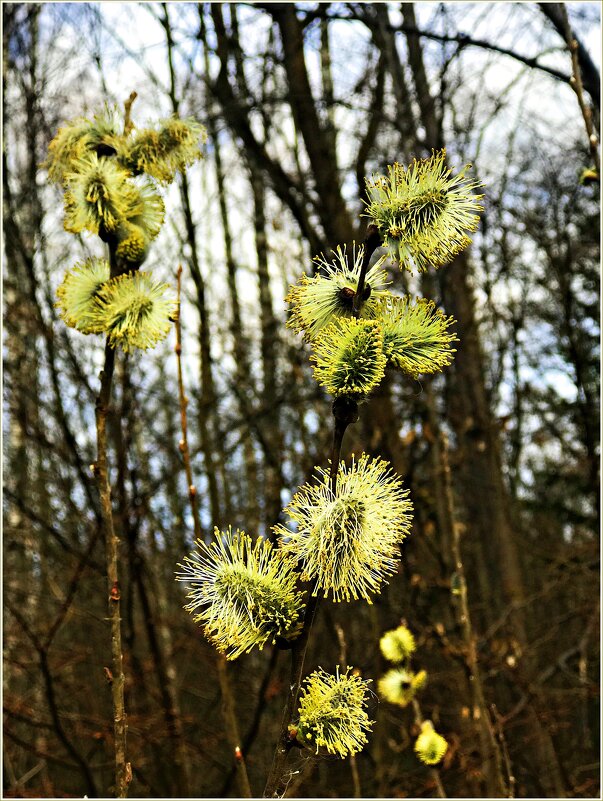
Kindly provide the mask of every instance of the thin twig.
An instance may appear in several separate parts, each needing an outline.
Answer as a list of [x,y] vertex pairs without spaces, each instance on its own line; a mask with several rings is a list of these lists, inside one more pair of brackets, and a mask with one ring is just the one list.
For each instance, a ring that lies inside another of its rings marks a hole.
[[188,441],[187,407],[188,399],[185,393],[183,375],[181,354],[182,349],[180,309],[182,270],[182,265],[179,265],[177,273],[177,294],[178,310],[175,323],[176,335],[176,342],[175,351],[177,359],[179,402],[182,437],[179,443],[179,448],[182,454],[186,476],[190,503],[193,519],[195,538],[199,539],[203,536],[199,517],[197,495],[193,479]]
[[233,754],[235,762],[239,787],[242,797],[249,798],[253,797],[248,776],[245,758],[241,746],[242,742],[239,731],[234,701],[227,669],[226,659],[221,654],[217,654],[216,663],[222,699],[222,712],[229,740],[233,745]]
[[376,248],[381,245],[381,237],[376,225],[370,224],[368,227],[364,243],[364,254],[353,304],[354,315],[358,317],[362,305],[366,299],[364,296],[365,292],[365,280],[371,258]]
[[100,375],[101,385],[96,404],[97,456],[94,468],[101,504],[101,512],[104,536],[108,587],[108,617],[111,629],[112,676],[111,686],[114,724],[115,754],[115,793],[118,798],[125,798],[131,777],[131,765],[126,760],[126,717],[124,699],[124,683],[122,645],[121,641],[120,588],[118,577],[118,541],[114,529],[111,494],[107,460],[107,420],[115,362],[115,352],[107,340],[105,347],[105,362]]
[[508,792],[507,797],[511,799],[515,797],[515,790],[516,780],[512,769],[511,762],[506,741],[504,734],[504,726],[500,715],[494,703],[491,706],[492,715],[495,722],[495,727],[496,735],[499,741],[504,763],[507,776],[507,780]]
[[589,142],[589,148],[600,181],[600,166],[599,141],[594,129],[591,109],[585,100],[584,95],[582,77],[578,56],[579,44],[574,37],[569,21],[565,4],[560,2],[558,6],[564,30],[566,41],[571,55],[572,75],[569,82],[577,97],[584,122]]
[[478,659],[475,635],[473,629],[468,599],[467,585],[461,553],[460,540],[462,525],[456,521],[451,480],[451,472],[448,454],[448,440],[444,433],[440,432],[441,453],[443,480],[447,512],[452,531],[452,552],[455,568],[459,581],[458,595],[460,608],[459,621],[464,639],[466,666],[473,696],[474,718],[478,718],[479,735],[484,759],[491,754],[494,760],[495,773],[492,778],[498,792],[505,796],[507,790],[502,768],[502,758],[500,748],[495,736],[484,696],[482,679]]
[[[242,747],[242,753],[248,756],[255,742],[260,729],[261,721],[264,714],[268,708],[266,701],[266,694],[269,686],[272,681],[277,662],[279,650],[273,649],[265,672],[261,681],[256,698],[255,707],[247,732],[243,738]],[[222,798],[228,796],[231,783],[237,766],[233,766],[230,771],[221,789],[219,796]]]
[[[97,458],[93,468],[100,496],[102,525],[104,533],[108,588],[108,614],[111,630],[112,676],[111,684],[114,726],[115,754],[115,795],[125,799],[132,776],[131,764],[127,761],[126,742],[127,725],[124,698],[125,677],[123,671],[123,657],[121,637],[120,592],[118,569],[118,542],[114,527],[107,455],[107,419],[111,397],[112,383],[115,365],[115,351],[106,337],[104,365],[100,375],[101,384],[96,403]],[[110,274],[113,279],[119,272],[116,254],[116,244],[111,237],[108,241],[110,260]],[[133,91],[125,103],[125,134],[130,123],[131,106],[137,95]]]
[[[485,40],[475,38],[463,32],[453,34],[443,33],[419,28],[414,25],[388,23],[383,25],[384,30],[395,33],[414,34],[423,38],[444,43],[455,43],[459,45],[459,50],[468,46],[475,47],[510,57],[530,67],[541,71],[562,82],[568,82],[569,76],[561,71],[543,64],[539,60],[540,56],[532,57],[522,55],[512,50]],[[375,25],[363,10],[362,15],[355,11],[350,14],[334,13],[328,13],[328,20],[343,20],[358,19],[371,29]],[[328,6],[319,3],[318,8],[307,12],[303,20],[305,25],[318,16],[324,13],[323,9]],[[270,4],[255,3],[259,7],[265,6],[265,10],[269,11]],[[365,7],[371,4],[362,4],[358,7]]]

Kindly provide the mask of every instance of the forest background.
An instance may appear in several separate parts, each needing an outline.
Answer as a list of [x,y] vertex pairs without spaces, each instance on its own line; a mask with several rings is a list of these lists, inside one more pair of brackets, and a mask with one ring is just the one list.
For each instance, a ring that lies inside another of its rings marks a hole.
[[[437,378],[389,376],[346,437],[343,456],[364,451],[389,460],[411,490],[416,519],[397,574],[371,607],[361,602],[322,605],[305,670],[350,663],[375,681],[385,670],[377,641],[404,618],[418,640],[417,662],[430,676],[420,704],[451,745],[438,773],[447,796],[488,795],[492,756],[482,738],[458,612],[453,544],[460,538],[489,726],[503,755],[507,781],[516,796],[595,797],[599,792],[599,184],[578,181],[592,161],[582,115],[569,81],[572,69],[560,3],[415,3],[184,4],[170,3],[3,3],[4,423],[4,693],[3,781],[5,796],[106,796],[113,778],[111,697],[103,669],[111,660],[99,504],[90,464],[95,460],[94,405],[103,350],[101,340],[65,329],[53,304],[65,269],[93,252],[92,240],[64,233],[61,194],[39,168],[54,134],[63,122],[139,93],[131,113],[136,124],[174,113],[197,118],[209,130],[205,158],[166,193],[167,222],[148,259],[156,275],[175,286],[178,264],[184,268],[181,320],[193,467],[205,536],[216,524],[267,535],[293,493],[329,457],[330,400],[312,379],[307,350],[285,326],[287,287],[312,268],[312,256],[364,237],[364,177],[446,146],[451,165],[473,164],[473,175],[486,184],[483,219],[472,247],[449,265],[419,278],[389,267],[394,289],[432,297],[457,320],[458,349],[453,365]],[[215,653],[183,608],[184,592],[174,581],[175,564],[191,549],[193,530],[182,458],[174,335],[143,356],[119,354],[109,435],[116,522],[119,535],[131,796],[238,796],[235,762],[224,728]],[[434,775],[412,754],[413,712],[373,701],[374,734],[355,762],[293,756],[287,794],[314,797],[433,797]],[[287,679],[287,654],[268,647],[227,665],[251,786],[260,794],[276,742]],[[600,4],[567,3],[587,100],[599,127]],[[455,517],[446,502],[446,457],[450,462]]]

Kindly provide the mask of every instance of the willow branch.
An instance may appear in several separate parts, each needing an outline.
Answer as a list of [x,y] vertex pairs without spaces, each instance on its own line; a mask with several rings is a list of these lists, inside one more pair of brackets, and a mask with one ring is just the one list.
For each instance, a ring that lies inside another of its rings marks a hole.
[[105,553],[108,587],[108,615],[111,631],[112,676],[111,684],[114,724],[115,752],[115,792],[117,797],[122,798],[127,796],[127,788],[131,775],[126,762],[126,721],[124,699],[124,681],[120,618],[120,592],[118,574],[117,538],[115,534],[112,511],[111,489],[108,476],[107,453],[107,418],[115,360],[115,352],[107,342],[105,348],[105,360],[103,369],[100,375],[101,386],[96,405],[97,455],[94,471],[97,482],[101,505],[101,513],[105,545]]
[[584,122],[589,142],[589,149],[598,175],[600,180],[600,159],[598,143],[598,138],[594,129],[592,112],[584,97],[584,90],[581,70],[579,62],[579,43],[575,38],[569,22],[566,8],[564,3],[559,3],[558,6],[565,37],[571,55],[572,75],[569,82],[576,95]]
[[354,315],[358,317],[363,303],[367,299],[364,297],[365,291],[365,280],[371,258],[374,252],[381,244],[381,237],[376,225],[370,224],[368,227],[364,243],[364,253],[355,296],[353,306]]
[[498,739],[504,762],[506,773],[508,790],[507,797],[511,799],[515,797],[515,792],[516,780],[513,772],[505,736],[504,735],[504,722],[495,705],[493,703],[491,706],[492,715],[495,722],[496,735]]
[[[307,603],[302,632],[292,645],[291,668],[289,691],[281,722],[281,727],[271,767],[264,792],[264,797],[269,798],[277,796],[288,753],[295,742],[295,738],[291,736],[289,727],[293,720],[298,701],[309,637],[319,603],[315,584],[310,588],[310,595]],[[337,474],[340,462],[342,444],[347,426],[358,421],[358,403],[345,395],[334,400],[332,410],[334,421],[334,429],[329,480],[332,494],[336,495]],[[382,242],[375,225],[370,225],[364,243],[364,254],[354,301],[354,315],[358,316],[362,307],[366,273],[373,252]]]
[[[108,589],[108,616],[111,632],[111,656],[112,670],[107,672],[111,687],[114,725],[115,771],[115,781],[114,790],[116,797],[125,798],[132,778],[131,764],[127,760],[126,739],[127,727],[124,694],[125,677],[123,671],[123,656],[121,636],[120,591],[118,568],[118,541],[115,531],[113,518],[111,489],[108,470],[107,423],[115,364],[115,351],[106,337],[104,365],[100,375],[100,388],[95,407],[97,444],[97,458],[93,468],[100,498],[102,527],[104,536]],[[111,236],[108,240],[111,279],[119,274],[116,252],[116,244]],[[131,107],[137,95],[133,91],[125,102],[125,134],[131,124]]]
[[[94,468],[100,499],[102,524],[105,544],[105,553],[108,587],[108,616],[111,632],[111,686],[114,724],[115,756],[115,795],[120,798],[125,798],[132,775],[130,763],[126,760],[126,732],[127,728],[124,698],[124,686],[123,659],[121,638],[120,591],[118,572],[118,541],[115,533],[112,509],[111,489],[109,480],[107,452],[107,421],[115,363],[115,351],[106,339],[104,365],[100,375],[101,386],[96,402],[97,459]],[[110,247],[111,274],[115,275],[116,263],[114,248]]]

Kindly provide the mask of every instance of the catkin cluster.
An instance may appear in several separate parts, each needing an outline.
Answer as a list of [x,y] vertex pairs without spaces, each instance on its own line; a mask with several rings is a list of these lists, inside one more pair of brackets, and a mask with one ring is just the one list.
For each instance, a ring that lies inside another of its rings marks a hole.
[[[408,493],[387,462],[362,454],[347,466],[343,461],[328,468],[318,466],[313,481],[299,488],[284,511],[288,522],[274,526],[276,545],[257,539],[255,547],[247,534],[217,531],[211,544],[198,540],[197,550],[185,557],[176,578],[188,584],[187,606],[214,645],[230,659],[268,643],[287,644],[299,636],[304,624],[304,596],[299,582],[310,582],[307,592],[337,602],[361,599],[371,602],[398,568],[400,546],[412,527],[412,507]],[[286,297],[290,305],[289,325],[311,344],[315,378],[334,398],[333,412],[336,417],[344,407],[353,411],[380,384],[388,367],[412,376],[440,371],[453,360],[455,337],[449,329],[453,322],[428,300],[397,296],[387,289],[386,254],[369,266],[364,247],[338,247],[331,262],[321,255],[314,260],[320,273],[312,277],[303,275]],[[387,247],[391,257],[408,269],[443,265],[471,242],[466,232],[475,230],[481,195],[472,194],[479,184],[466,180],[465,169],[455,177],[445,164],[445,150],[405,168],[395,163],[386,176],[376,176],[367,182],[367,214],[380,243]],[[337,667],[334,675],[318,669],[305,681],[296,718],[290,722],[290,732],[301,746],[343,757],[362,749],[371,722],[366,711],[367,685],[350,667],[342,675]],[[379,693],[392,702],[404,707],[426,683],[426,671],[412,672],[409,661],[415,647],[413,635],[403,626],[385,635],[380,644],[385,656],[397,665],[379,681]],[[420,758],[429,765],[439,761],[446,749],[446,741],[426,723],[415,747]]]
[[150,245],[162,228],[165,210],[158,184],[173,182],[177,171],[183,170],[202,156],[200,146],[206,137],[203,127],[191,119],[168,118],[160,121],[153,127],[137,129],[130,123],[124,124],[115,108],[108,107],[91,119],[80,117],[61,127],[49,146],[48,158],[44,164],[50,181],[62,184],[64,192],[64,228],[75,235],[86,232],[97,235],[108,246],[109,258],[92,257],[78,263],[67,272],[57,292],[57,308],[66,324],[84,334],[106,334],[109,346],[127,351],[152,348],[166,336],[177,309],[176,300],[170,296],[167,285],[153,279],[152,274],[138,271],[148,255]]

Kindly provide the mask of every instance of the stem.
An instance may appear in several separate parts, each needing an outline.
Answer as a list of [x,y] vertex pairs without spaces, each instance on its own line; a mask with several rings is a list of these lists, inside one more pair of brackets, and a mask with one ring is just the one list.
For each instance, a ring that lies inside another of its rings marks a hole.
[[[289,726],[293,719],[299,695],[309,637],[319,602],[319,597],[314,595],[316,585],[312,585],[307,603],[302,632],[291,648],[292,661],[289,692],[282,718],[279,737],[264,792],[264,798],[276,797],[289,750],[294,744],[289,732]],[[330,471],[330,486],[332,494],[336,495],[337,476],[343,440],[347,426],[358,421],[358,403],[347,396],[340,396],[334,400],[332,408],[334,420],[334,429]],[[354,315],[358,317],[362,306],[366,275],[371,257],[375,250],[382,242],[377,226],[370,224],[364,242],[364,254],[354,300]]]
[[[123,656],[121,636],[120,591],[118,569],[118,540],[115,533],[112,509],[111,489],[108,469],[107,422],[115,363],[115,351],[106,337],[104,365],[100,375],[100,388],[95,407],[97,442],[97,458],[93,468],[100,497],[102,526],[104,537],[108,587],[108,616],[111,632],[112,673],[110,677],[114,725],[115,755],[115,793],[117,798],[125,798],[132,778],[131,762],[126,761],[126,738],[127,728],[124,695],[125,677],[123,671]],[[110,275],[113,279],[119,272],[116,254],[116,243],[112,235],[108,240],[110,268]],[[125,119],[124,134],[131,128],[131,107],[137,95],[133,91],[125,103]]]
[[292,659],[289,691],[281,722],[281,727],[271,767],[264,791],[263,798],[269,798],[278,797],[278,790],[288,753],[293,744],[289,731],[289,725],[293,719],[299,694],[309,636],[319,602],[319,598],[313,594],[314,588],[313,586],[307,603],[302,632],[292,647]]
[[583,85],[578,56],[579,45],[573,34],[570,24],[565,4],[561,3],[558,5],[567,44],[571,55],[572,69],[572,75],[569,82],[577,97],[578,102],[584,122],[589,142],[589,147],[595,167],[600,180],[600,159],[598,145],[598,138],[594,130],[591,109],[584,98]]
[[[111,630],[112,675],[111,683],[114,727],[115,753],[115,793],[118,798],[127,798],[127,789],[132,776],[130,763],[126,761],[126,717],[124,699],[124,682],[122,646],[121,640],[120,593],[118,574],[118,542],[114,528],[112,511],[111,490],[108,474],[107,455],[107,419],[115,361],[115,352],[107,340],[105,347],[105,357],[104,366],[100,376],[101,385],[96,404],[97,458],[94,468],[101,504],[101,514],[105,543],[105,550],[108,586],[108,614]],[[113,269],[114,256],[111,252],[111,261]]]
[[364,254],[353,304],[354,315],[358,318],[364,299],[365,279],[369,264],[373,253],[382,243],[381,237],[376,225],[370,224],[368,227],[366,236],[364,242]]
[[[302,632],[292,647],[292,662],[290,678],[290,688],[281,723],[281,729],[271,768],[264,792],[264,798],[271,798],[278,795],[277,791],[284,768],[288,753],[293,744],[289,731],[289,725],[293,720],[301,686],[305,659],[310,633],[319,603],[319,596],[314,594],[315,586],[313,584],[307,604]],[[330,472],[331,491],[335,496],[337,476],[343,438],[348,425],[358,419],[357,403],[347,398],[337,398],[333,404],[333,413],[335,420]]]
[[[289,724],[293,721],[299,695],[308,640],[320,599],[315,593],[315,586],[313,584],[307,604],[302,632],[292,647],[292,664],[290,678],[290,688],[281,723],[281,729],[271,768],[264,792],[264,797],[269,798],[276,796],[288,753],[293,744],[289,731]],[[343,396],[333,402],[333,414],[335,421],[331,459],[330,476],[331,493],[336,496],[336,484],[342,444],[347,426],[358,420],[358,404],[350,398]]]
[[227,670],[226,658],[218,654],[216,660],[219,682],[222,695],[222,712],[228,736],[230,742],[235,744],[233,749],[240,792],[243,798],[253,798],[253,793],[250,786],[244,755],[240,746],[241,741],[234,702]]
[[491,707],[493,717],[496,723],[497,734],[504,762],[506,772],[508,792],[507,797],[511,799],[515,797],[515,790],[516,780],[512,768],[509,754],[504,733],[504,721],[493,703]]
[[335,421],[331,458],[330,477],[330,488],[334,497],[336,494],[337,476],[343,439],[347,427],[358,420],[358,403],[346,396],[339,396],[333,403],[332,410]]

